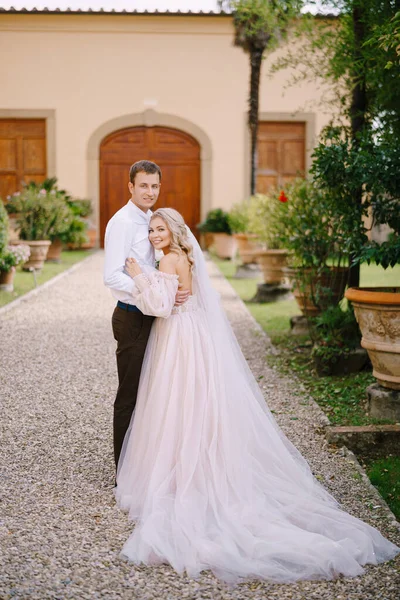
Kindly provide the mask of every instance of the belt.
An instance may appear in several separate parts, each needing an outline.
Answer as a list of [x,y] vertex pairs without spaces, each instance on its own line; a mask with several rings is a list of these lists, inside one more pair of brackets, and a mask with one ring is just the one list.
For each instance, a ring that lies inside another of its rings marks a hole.
[[137,306],[118,301],[117,304],[118,307],[129,312],[136,312],[142,314],[143,314]]

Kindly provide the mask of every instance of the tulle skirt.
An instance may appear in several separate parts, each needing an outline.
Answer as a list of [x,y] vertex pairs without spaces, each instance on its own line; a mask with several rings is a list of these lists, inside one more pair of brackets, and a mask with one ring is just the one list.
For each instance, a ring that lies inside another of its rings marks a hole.
[[175,310],[169,319],[155,319],[144,360],[136,408],[124,444],[118,469],[116,495],[117,502],[137,524],[122,550],[122,556],[137,564],[155,565],[168,562],[178,573],[196,578],[202,570],[210,570],[219,578],[230,583],[256,578],[280,582],[292,582],[302,579],[330,579],[339,575],[354,576],[361,574],[366,563],[376,564],[394,557],[400,550],[375,529],[343,511],[312,475],[305,461],[280,430],[267,408],[262,408],[246,378],[226,364],[216,353],[207,322],[193,295],[187,304]]

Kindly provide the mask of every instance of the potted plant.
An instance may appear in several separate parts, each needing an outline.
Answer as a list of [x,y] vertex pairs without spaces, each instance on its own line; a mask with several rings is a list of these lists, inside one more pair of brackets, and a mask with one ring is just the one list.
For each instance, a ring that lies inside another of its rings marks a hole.
[[[34,182],[29,183],[26,187],[40,194],[42,189],[52,196],[63,200],[68,210],[66,211],[59,202],[57,211],[54,212],[54,223],[49,233],[51,244],[45,261],[52,262],[60,262],[60,259],[63,246],[67,245],[69,249],[86,248],[92,248],[95,244],[95,230],[88,230],[89,224],[87,219],[92,214],[92,206],[90,200],[77,199],[73,198],[64,190],[59,189],[57,183],[57,177],[45,179],[40,185]],[[60,209],[64,218],[60,219],[57,213]]]
[[218,258],[231,259],[235,256],[237,248],[237,243],[235,239],[232,235],[231,227],[229,222],[228,213],[221,209],[217,208],[212,210],[207,213],[206,218],[198,227],[199,231],[203,233],[212,233],[213,235],[215,250]]
[[74,199],[68,198],[67,203],[71,212],[71,219],[69,223],[69,226],[63,237],[63,241],[68,245],[68,248],[72,250],[81,248],[84,249],[89,249],[94,247],[96,243],[96,229],[90,226],[89,216],[92,214],[93,210],[92,205],[90,200],[82,199]]
[[12,292],[14,288],[14,277],[17,266],[28,261],[30,254],[30,249],[28,245],[24,244],[21,244],[8,246],[2,251],[0,251],[0,291],[5,291]]
[[232,233],[237,242],[238,253],[242,264],[244,265],[253,264],[255,261],[256,253],[262,248],[257,240],[257,234],[251,231],[250,220],[252,197],[248,200],[234,205],[228,214],[228,219]]
[[285,276],[284,269],[287,263],[288,252],[281,240],[281,216],[285,211],[285,204],[287,200],[286,194],[282,191],[276,190],[272,190],[268,195],[257,194],[251,198],[249,221],[249,226],[263,246],[256,253],[256,259],[262,270],[264,282],[269,285],[279,286],[283,281]]
[[348,277],[350,248],[348,242],[347,220],[335,210],[328,192],[319,187],[315,180],[296,179],[285,187],[286,198],[285,209],[279,216],[279,237],[281,242],[290,252],[290,266],[284,270],[293,283],[293,292],[301,310],[306,317],[313,317],[329,306],[338,304],[343,296]]
[[4,250],[8,243],[9,237],[9,220],[7,212],[3,202],[0,198],[0,254]]
[[29,258],[30,251],[28,246],[24,245],[14,246],[8,246],[9,236],[9,230],[8,232],[9,221],[7,212],[1,199],[0,200],[0,291],[13,291],[13,282],[16,266],[24,262]]
[[42,268],[50,246],[51,240],[64,230],[69,211],[63,198],[43,188],[39,189],[32,185],[27,185],[23,191],[14,193],[8,201],[6,207],[8,212],[15,213],[20,239],[30,246],[31,254],[29,260],[23,266],[23,270],[38,269]]
[[[328,187],[335,204],[347,218],[348,239],[347,244],[350,250],[353,264],[374,263],[386,269],[400,263],[400,184],[397,175],[400,168],[400,148],[387,130],[380,134],[367,130],[355,141],[341,131],[333,130],[328,138],[316,148],[315,175],[322,184]],[[346,297],[352,304],[362,335],[361,345],[368,351],[373,367],[373,373],[380,385],[391,390],[400,390],[400,287],[374,288],[353,287],[347,290]],[[386,225],[390,232],[386,240],[377,243],[369,234],[372,227]],[[355,203],[354,198],[361,186],[363,193],[363,203]],[[396,412],[400,419],[400,401]],[[356,218],[350,219],[350,214],[355,214]]]

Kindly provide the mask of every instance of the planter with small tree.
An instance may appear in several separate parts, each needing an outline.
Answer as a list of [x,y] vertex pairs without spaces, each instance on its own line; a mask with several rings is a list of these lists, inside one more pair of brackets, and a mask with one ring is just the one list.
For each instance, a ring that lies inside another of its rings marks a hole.
[[16,267],[27,262],[30,256],[30,247],[26,244],[19,244],[17,245],[8,245],[3,252],[0,253],[0,291],[5,291],[12,292],[14,288],[14,278],[16,270]]
[[[58,189],[56,177],[45,180],[39,184],[32,182],[25,186],[21,193],[17,192],[8,198],[7,207],[8,211],[14,214],[14,219],[19,230],[19,238],[25,240],[34,237],[30,242],[31,247],[39,246],[36,239],[38,235],[44,235],[50,242],[50,246],[46,240],[48,248],[45,261],[54,262],[60,262],[62,248],[66,245],[70,249],[94,247],[87,235],[88,225],[87,217],[93,212],[90,200],[82,200],[73,198],[64,190]],[[30,263],[23,268],[41,268]]]
[[224,259],[233,259],[237,250],[237,243],[235,239],[232,235],[231,227],[229,222],[228,213],[218,207],[208,212],[204,221],[198,225],[198,230],[202,233],[213,233],[213,243],[217,257]]
[[97,233],[95,228],[91,226],[89,219],[93,211],[91,200],[83,199],[76,199],[68,198],[67,203],[71,212],[71,219],[69,223],[69,226],[63,237],[63,241],[67,244],[68,248],[72,250],[77,249],[90,249],[95,247],[96,243],[96,237]]
[[27,185],[23,191],[14,193],[8,200],[6,207],[8,211],[16,215],[16,222],[19,233],[19,238],[30,247],[31,253],[29,259],[23,266],[23,270],[39,270],[43,267],[52,239],[65,229],[65,224],[69,217],[69,211],[64,199],[42,188],[38,190],[35,185]]
[[[353,190],[361,184],[364,191],[363,203],[359,206],[359,227],[352,230],[350,237],[353,250],[354,263],[373,263],[387,269],[400,263],[400,186],[394,174],[400,171],[400,148],[392,142],[371,134],[360,139],[356,145],[350,139],[337,136],[324,148],[319,149],[323,158],[323,177],[331,186],[332,191],[343,198],[343,203],[351,197]],[[367,350],[373,366],[373,373],[378,382],[368,389],[369,411],[372,417],[400,420],[400,287],[374,288],[351,287],[347,290],[346,297],[352,303],[362,336],[361,345]],[[390,232],[385,241],[379,243],[368,238],[366,219],[368,215],[372,216],[372,225],[387,225]]]
[[[375,131],[366,131],[355,140],[342,129],[330,129],[325,139],[315,150],[312,172],[316,181],[329,194],[331,209],[343,222],[346,234],[340,244],[347,250],[350,264],[373,263],[386,269],[400,263],[400,186],[394,174],[400,171],[400,150],[390,137],[381,136]],[[368,390],[370,415],[379,418],[400,419],[400,287],[380,288],[368,288],[352,287],[346,291],[346,298],[353,303],[354,312],[362,333],[361,345],[367,350],[373,366],[373,372],[378,382]],[[370,228],[376,225],[385,225],[391,230],[385,241],[378,243],[369,238],[368,217],[373,220]],[[352,198],[357,197],[360,185],[363,191],[362,203],[354,202]]]
[[278,190],[271,190],[268,195],[257,194],[251,197],[249,217],[249,227],[255,234],[260,245],[258,250],[254,253],[254,257],[262,271],[263,283],[258,285],[256,295],[253,299],[254,302],[270,302],[283,299],[290,296],[290,287],[286,284],[283,270],[286,264],[288,253],[279,239],[280,223],[280,214],[284,209],[285,197]]
[[9,233],[8,228],[9,224],[8,215],[3,203],[0,198],[0,291],[13,291],[13,283],[16,267],[27,260],[30,254],[30,248],[26,245],[11,246],[8,244],[9,240]]
[[256,234],[263,247],[257,254],[256,258],[262,269],[264,278],[264,283],[275,285],[283,283],[284,277],[284,273],[283,269],[286,268],[288,252],[281,240],[281,217],[284,213],[286,209],[287,196],[283,190],[271,190],[268,195],[257,194],[252,197],[250,219],[250,225],[252,229]]
[[256,254],[261,248],[257,234],[251,231],[250,220],[252,197],[250,199],[234,205],[228,214],[229,223],[234,236],[237,241],[238,253],[242,265],[252,265],[256,262],[255,258]]
[[281,242],[290,252],[290,265],[285,270],[293,285],[293,292],[301,310],[307,318],[315,316],[330,306],[337,305],[343,296],[349,272],[349,250],[346,218],[337,211],[332,203],[329,193],[320,188],[315,180],[297,179],[286,186],[286,196],[288,200],[285,204],[285,210],[280,214],[279,227],[279,235]]

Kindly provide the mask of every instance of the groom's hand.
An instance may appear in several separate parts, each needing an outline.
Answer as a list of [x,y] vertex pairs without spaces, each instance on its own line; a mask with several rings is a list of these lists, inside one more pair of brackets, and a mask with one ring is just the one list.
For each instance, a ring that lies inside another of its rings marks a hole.
[[176,294],[175,301],[175,306],[178,306],[186,302],[190,294],[190,291],[188,290],[178,290]]

